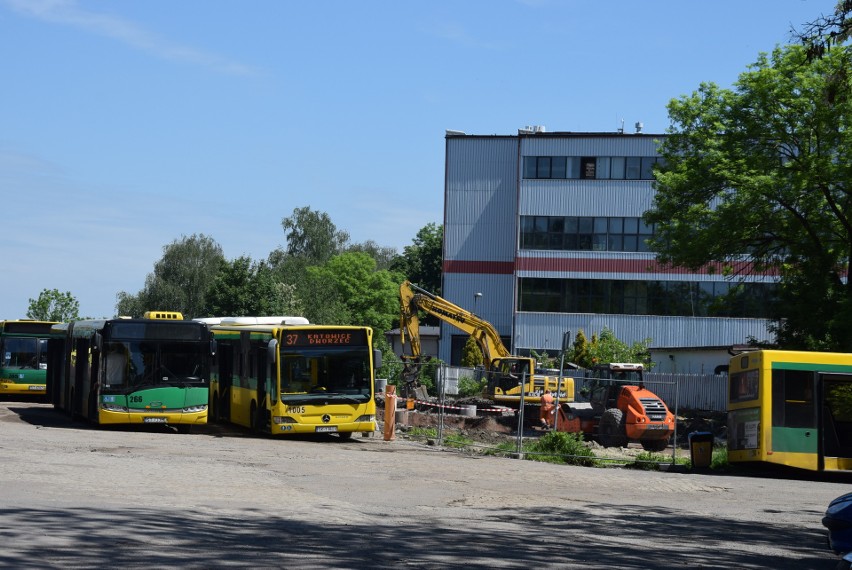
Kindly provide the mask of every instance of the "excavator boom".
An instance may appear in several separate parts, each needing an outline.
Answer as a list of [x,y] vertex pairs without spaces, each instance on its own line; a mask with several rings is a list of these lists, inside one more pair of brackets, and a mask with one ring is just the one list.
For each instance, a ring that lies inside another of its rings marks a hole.
[[405,280],[400,286],[400,334],[404,350],[406,335],[411,345],[411,355],[402,357],[407,362],[419,362],[421,355],[418,311],[422,311],[452,325],[475,339],[487,364],[489,396],[496,400],[506,402],[519,402],[521,393],[520,379],[527,378],[527,383],[523,388],[526,398],[532,401],[539,401],[544,390],[549,389],[558,393],[562,400],[573,400],[574,394],[573,379],[564,378],[561,387],[556,379],[539,376],[534,376],[535,362],[534,358],[512,355],[503,343],[498,332],[491,323],[464,309]]

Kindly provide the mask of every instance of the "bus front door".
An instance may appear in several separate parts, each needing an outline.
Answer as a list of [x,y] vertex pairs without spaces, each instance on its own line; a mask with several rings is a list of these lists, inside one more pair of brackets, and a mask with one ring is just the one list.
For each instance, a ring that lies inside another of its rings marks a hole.
[[852,469],[852,375],[832,374],[820,374],[820,381],[821,392],[820,397],[820,455],[819,459],[820,469],[832,471],[839,470],[847,471]]

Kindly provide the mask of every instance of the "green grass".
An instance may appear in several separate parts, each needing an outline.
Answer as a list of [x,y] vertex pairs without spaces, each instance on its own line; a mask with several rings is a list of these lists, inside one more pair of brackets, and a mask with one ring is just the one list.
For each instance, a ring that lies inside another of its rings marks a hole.
[[582,434],[578,434],[562,432],[550,432],[524,446],[525,458],[532,460],[554,463],[587,466],[596,466],[598,463],[592,450],[585,445]]
[[466,448],[474,443],[474,441],[466,437],[459,434],[451,434],[444,438],[443,443],[445,446],[460,449]]
[[716,470],[727,470],[731,467],[728,461],[727,450],[726,446],[717,446],[713,449],[710,468]]
[[418,439],[424,439],[437,438],[437,428],[432,428],[412,427],[404,433],[405,435],[411,438]]

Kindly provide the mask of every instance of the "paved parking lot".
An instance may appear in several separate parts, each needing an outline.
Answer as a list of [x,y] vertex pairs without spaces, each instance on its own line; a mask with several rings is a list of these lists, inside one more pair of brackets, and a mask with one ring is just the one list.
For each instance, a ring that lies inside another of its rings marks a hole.
[[827,550],[820,520],[830,500],[848,490],[852,479],[826,481],[573,467],[490,457],[474,457],[403,440],[384,442],[380,435],[343,442],[333,438],[270,439],[212,425],[188,436],[161,430],[99,429],[70,421],[45,404],[0,401],[0,567],[30,568],[161,567],[438,568],[669,568],[833,568],[836,560]]

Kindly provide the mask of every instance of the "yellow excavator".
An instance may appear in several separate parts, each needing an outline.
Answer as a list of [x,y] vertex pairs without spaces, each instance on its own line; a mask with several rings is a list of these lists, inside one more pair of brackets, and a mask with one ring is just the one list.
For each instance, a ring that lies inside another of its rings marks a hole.
[[487,379],[485,397],[506,406],[519,407],[522,390],[525,404],[540,404],[540,397],[547,388],[562,401],[574,401],[574,380],[569,377],[561,378],[535,374],[535,358],[511,355],[503,343],[498,332],[489,322],[458,306],[405,280],[400,286],[400,334],[404,353],[407,338],[411,347],[411,354],[402,356],[405,365],[403,375],[405,387],[416,383],[423,359],[420,344],[418,311],[422,311],[452,325],[473,337],[477,343],[484,357]]

